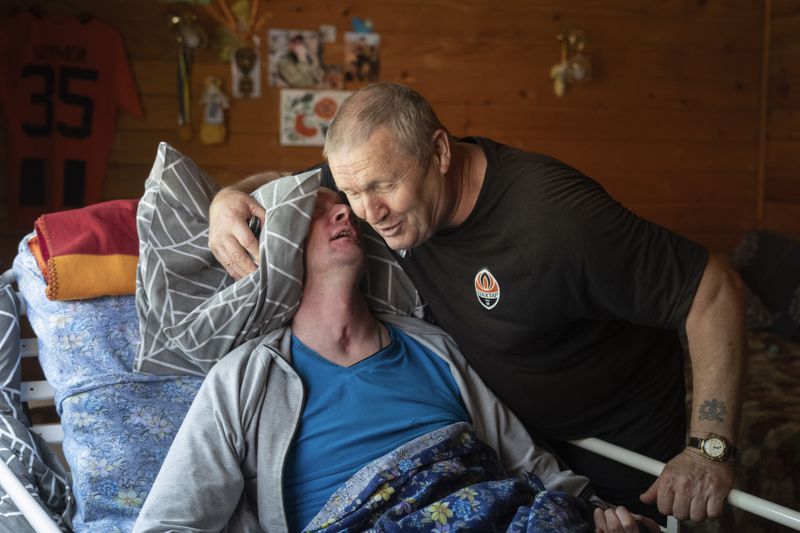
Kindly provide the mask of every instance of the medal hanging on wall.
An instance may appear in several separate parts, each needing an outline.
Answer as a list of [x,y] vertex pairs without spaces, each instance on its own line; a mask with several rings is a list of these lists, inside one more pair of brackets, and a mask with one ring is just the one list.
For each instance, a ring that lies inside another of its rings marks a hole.
[[257,98],[261,96],[260,70],[260,41],[256,35],[251,36],[252,44],[246,44],[237,49],[234,53],[231,64],[232,65],[233,95],[237,98]]
[[178,67],[177,78],[178,100],[178,117],[179,135],[182,140],[190,140],[193,135],[191,123],[191,97],[190,76],[192,60],[191,51],[185,46],[180,46],[178,53]]
[[234,98],[249,99],[261,97],[261,71],[260,52],[261,44],[257,34],[263,29],[271,13],[261,11],[261,0],[217,0],[217,2],[205,5],[205,10],[221,25],[215,35],[215,43],[220,52],[220,57],[231,63],[231,93]]
[[172,27],[178,43],[177,79],[178,115],[179,137],[184,140],[189,140],[193,137],[191,102],[191,75],[194,53],[196,49],[205,46],[207,40],[205,32],[198,22],[197,14],[190,9],[186,8],[179,11],[172,10],[168,12],[168,22]]

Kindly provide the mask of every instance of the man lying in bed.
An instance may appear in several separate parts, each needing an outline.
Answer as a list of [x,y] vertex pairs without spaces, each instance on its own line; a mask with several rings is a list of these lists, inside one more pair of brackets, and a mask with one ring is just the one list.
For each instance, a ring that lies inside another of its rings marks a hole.
[[[475,531],[590,531],[593,524],[606,531],[640,531],[635,517],[622,508],[590,511],[588,479],[560,470],[553,456],[535,447],[520,422],[496,398],[465,363],[451,339],[430,324],[405,317],[372,315],[358,287],[366,266],[359,228],[348,207],[329,189],[320,189],[306,242],[304,293],[290,326],[244,344],[222,359],[209,373],[177,435],[133,531],[251,531],[348,530],[451,531],[467,527]],[[641,522],[658,531],[653,521]]]

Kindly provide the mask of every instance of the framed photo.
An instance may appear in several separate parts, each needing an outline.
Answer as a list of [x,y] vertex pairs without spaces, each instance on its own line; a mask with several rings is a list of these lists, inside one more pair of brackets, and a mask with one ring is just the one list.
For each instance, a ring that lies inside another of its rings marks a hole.
[[268,33],[269,47],[268,81],[270,86],[301,88],[324,88],[325,73],[322,66],[320,33],[318,31],[270,29]]

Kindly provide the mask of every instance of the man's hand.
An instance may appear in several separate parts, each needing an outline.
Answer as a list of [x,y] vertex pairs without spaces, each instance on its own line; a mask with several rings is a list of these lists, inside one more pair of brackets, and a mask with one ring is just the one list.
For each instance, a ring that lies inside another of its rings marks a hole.
[[701,456],[697,451],[687,448],[667,463],[660,476],[640,498],[642,502],[650,504],[657,503],[658,511],[666,515],[671,515],[680,520],[689,519],[696,522],[721,516],[724,502],[733,486],[734,476],[733,466],[727,463],[715,462]]
[[217,193],[209,208],[209,247],[215,257],[234,279],[240,279],[256,270],[257,266],[253,260],[258,258],[259,241],[248,227],[248,222],[252,215],[261,218],[263,228],[265,210],[249,194],[233,188],[224,188]]
[[595,509],[593,516],[596,532],[605,533],[640,533],[640,523],[648,531],[652,533],[659,533],[660,529],[657,523],[650,518],[631,513],[623,506],[616,507],[603,510],[599,509]]

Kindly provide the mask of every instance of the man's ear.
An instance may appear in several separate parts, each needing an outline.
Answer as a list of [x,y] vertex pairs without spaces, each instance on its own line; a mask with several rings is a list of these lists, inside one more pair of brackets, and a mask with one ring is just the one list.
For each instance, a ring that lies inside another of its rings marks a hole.
[[434,147],[434,164],[436,164],[438,172],[443,175],[447,173],[451,160],[451,156],[450,135],[443,129],[437,129],[434,133],[431,139]]

